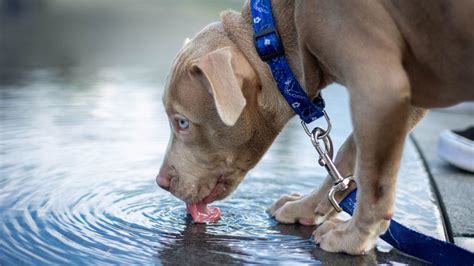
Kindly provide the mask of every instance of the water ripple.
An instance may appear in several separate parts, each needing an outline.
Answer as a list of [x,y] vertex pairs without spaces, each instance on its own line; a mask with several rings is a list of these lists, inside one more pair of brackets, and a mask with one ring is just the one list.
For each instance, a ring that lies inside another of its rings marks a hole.
[[[0,186],[0,264],[190,264],[254,263],[273,264],[312,264],[326,262],[345,264],[367,264],[392,262],[413,263],[418,262],[389,249],[357,258],[326,253],[317,248],[310,239],[313,227],[279,224],[265,213],[265,209],[282,194],[293,192],[307,193],[323,181],[324,169],[317,167],[314,150],[296,121],[291,122],[259,164],[230,198],[214,204],[222,209],[222,219],[210,225],[194,224],[186,212],[185,204],[156,187],[153,177],[158,169],[168,140],[168,123],[157,92],[161,90],[146,82],[135,84],[117,74],[115,79],[99,78],[72,85],[75,89],[63,90],[68,84],[59,84],[40,77],[24,88],[1,88],[0,109],[2,113]],[[401,170],[397,200],[397,219],[425,232],[439,236],[442,230],[432,201],[433,197],[427,189],[426,176],[412,147],[408,143]],[[335,144],[339,146],[350,129],[335,125]],[[339,95],[329,96],[326,101],[341,101]],[[349,117],[338,117],[341,124],[349,124]],[[339,110],[329,110],[337,114]]]

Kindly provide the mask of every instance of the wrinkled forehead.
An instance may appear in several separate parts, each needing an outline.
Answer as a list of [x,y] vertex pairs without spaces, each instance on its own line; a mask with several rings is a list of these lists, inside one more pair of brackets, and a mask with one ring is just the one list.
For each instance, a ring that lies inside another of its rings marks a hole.
[[206,81],[198,76],[202,74],[192,74],[187,66],[186,68],[172,68],[167,80],[163,97],[163,102],[168,114],[179,114],[185,116],[195,123],[201,123],[205,120],[207,116],[211,115],[214,108],[211,96],[207,88]]
[[164,105],[168,112],[172,111],[186,116],[196,123],[203,119],[208,118],[208,116],[216,114],[215,107],[209,89],[209,85],[207,79],[203,78],[203,74],[191,73],[191,69],[194,63],[202,56],[226,44],[230,42],[223,29],[221,24],[216,22],[209,25],[203,29],[188,43],[181,49],[172,64],[165,88],[165,92],[163,98]]

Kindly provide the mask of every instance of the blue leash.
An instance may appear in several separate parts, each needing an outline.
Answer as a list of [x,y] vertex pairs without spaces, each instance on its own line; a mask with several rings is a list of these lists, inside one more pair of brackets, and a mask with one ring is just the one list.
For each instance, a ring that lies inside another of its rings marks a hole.
[[[324,102],[319,94],[312,102],[295,77],[285,56],[284,49],[277,31],[274,19],[272,13],[271,0],[250,0],[250,7],[254,32],[254,42],[260,58],[268,64],[270,68],[279,90],[288,103],[301,120],[308,124],[316,120],[324,115]],[[474,265],[474,254],[466,250],[447,242],[441,241],[417,232],[406,227],[392,220],[386,233],[380,237],[399,250],[407,254],[438,265]],[[356,205],[356,190],[353,190],[340,204],[341,208],[351,215]]]
[[[464,249],[447,242],[442,241],[420,233],[408,228],[391,219],[389,228],[380,238],[399,250],[405,253],[415,257],[437,265],[474,265],[474,254]],[[356,190],[354,190],[341,201],[340,205],[344,211],[351,215],[352,215],[356,205]]]

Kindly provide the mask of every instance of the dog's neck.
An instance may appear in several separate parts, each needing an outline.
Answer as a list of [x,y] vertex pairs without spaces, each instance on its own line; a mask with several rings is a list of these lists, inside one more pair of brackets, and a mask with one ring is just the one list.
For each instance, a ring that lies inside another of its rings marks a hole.
[[[245,55],[258,74],[262,85],[261,97],[258,97],[258,105],[262,108],[263,116],[270,120],[280,131],[283,127],[294,114],[276,87],[273,77],[266,63],[261,60],[257,54],[253,40],[254,32],[252,26],[252,21],[250,13],[249,1],[247,1],[244,6],[241,13],[226,11],[221,14],[223,26],[229,37]],[[294,17],[294,1],[284,0],[280,1],[273,1],[273,15],[285,50],[285,54],[296,77],[303,86],[310,97],[314,98],[320,90],[320,86],[304,86],[304,75],[296,28]],[[278,114],[276,116],[270,114]]]

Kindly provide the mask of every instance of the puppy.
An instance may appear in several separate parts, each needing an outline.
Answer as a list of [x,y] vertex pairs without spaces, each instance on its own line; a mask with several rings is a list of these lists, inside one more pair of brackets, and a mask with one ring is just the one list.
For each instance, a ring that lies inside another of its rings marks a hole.
[[[426,108],[443,107],[474,99],[474,1],[418,0],[407,1],[346,1],[342,0],[322,1],[273,1],[273,12],[286,54],[293,72],[310,97],[314,97],[330,83],[336,82],[348,87],[351,114],[354,130],[336,155],[336,166],[344,176],[352,174],[356,177],[358,205],[352,218],[344,222],[334,219],[335,212],[326,197],[333,181],[328,177],[320,188],[305,196],[284,195],[267,210],[279,222],[319,225],[314,233],[315,241],[325,251],[361,254],[372,248],[378,236],[386,230],[393,215],[396,176],[405,139],[411,128],[423,117]],[[254,167],[287,122],[294,114],[279,92],[268,67],[258,56],[254,46],[249,6],[247,1],[241,13],[230,11],[221,12],[221,21],[207,26],[182,48],[174,61],[163,98],[172,131],[165,158],[157,179],[158,184],[186,202],[188,209],[196,222],[215,221],[219,216],[219,210],[206,208],[208,203],[225,198],[236,188],[250,168]],[[347,191],[336,195],[339,200]]]

